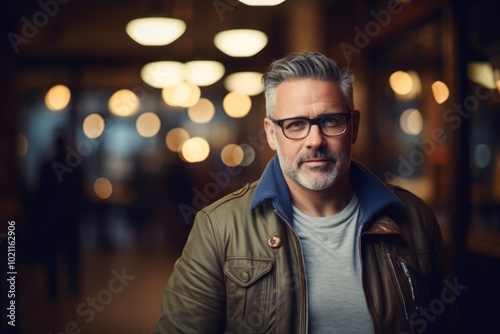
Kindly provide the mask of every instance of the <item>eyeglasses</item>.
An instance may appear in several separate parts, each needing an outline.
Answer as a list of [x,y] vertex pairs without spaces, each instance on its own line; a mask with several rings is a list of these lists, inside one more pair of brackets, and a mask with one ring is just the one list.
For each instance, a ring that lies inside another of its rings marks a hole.
[[312,125],[318,125],[321,133],[326,136],[331,137],[340,136],[346,132],[349,119],[352,117],[352,113],[336,113],[322,116],[314,119],[304,118],[306,117],[288,118],[279,120],[271,119],[272,122],[280,126],[282,129],[284,136],[289,139],[296,140],[302,139],[307,137],[310,131]]

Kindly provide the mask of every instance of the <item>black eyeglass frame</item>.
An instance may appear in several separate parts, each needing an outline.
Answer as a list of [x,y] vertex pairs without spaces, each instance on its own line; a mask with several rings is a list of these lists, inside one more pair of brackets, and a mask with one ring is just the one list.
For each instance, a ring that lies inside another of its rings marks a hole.
[[[335,137],[343,135],[347,130],[349,122],[353,115],[353,111],[348,113],[336,113],[324,115],[313,119],[311,119],[304,117],[294,117],[276,120],[276,119],[269,118],[273,123],[277,124],[282,129],[283,135],[287,138],[291,140],[300,140],[305,138],[309,135],[312,125],[318,125],[320,130],[321,134],[327,137]],[[328,135],[324,133],[322,128],[320,125],[321,121],[328,118],[333,116],[343,116],[346,120],[346,126],[343,132],[333,135]],[[308,122],[309,126],[307,133],[303,137],[297,138],[291,138],[285,134],[285,130],[283,126],[284,122],[288,121],[291,120],[303,120]]]

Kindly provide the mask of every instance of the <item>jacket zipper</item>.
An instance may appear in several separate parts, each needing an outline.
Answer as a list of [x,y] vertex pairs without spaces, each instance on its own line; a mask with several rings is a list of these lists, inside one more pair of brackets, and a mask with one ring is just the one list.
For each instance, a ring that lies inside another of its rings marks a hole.
[[415,306],[415,310],[418,310],[418,306],[416,302],[415,289],[414,290],[413,280],[407,265],[405,262],[402,261],[400,262],[402,266],[408,281],[413,302]]
[[303,291],[302,300],[305,301],[305,306],[304,308],[305,312],[305,316],[304,333],[308,334],[308,312],[307,307],[308,303],[307,298],[307,288],[305,271],[303,255],[300,247],[300,243],[299,239],[297,235],[287,220],[280,214],[275,209],[274,211],[277,216],[284,222],[294,239],[295,240],[294,247],[299,256],[300,260],[299,269],[300,267],[301,280],[301,284],[303,288],[302,291]]
[[387,256],[396,282],[401,299],[403,304],[405,316],[405,319],[408,320],[408,312],[406,302],[402,291],[401,286],[396,273],[395,267],[393,262],[391,253],[389,252],[387,252]]

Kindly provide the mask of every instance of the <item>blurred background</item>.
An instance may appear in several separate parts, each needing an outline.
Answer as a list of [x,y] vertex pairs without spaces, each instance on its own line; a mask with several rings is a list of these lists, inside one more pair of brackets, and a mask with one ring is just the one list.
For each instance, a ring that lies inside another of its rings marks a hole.
[[[180,254],[196,212],[205,205],[259,177],[273,153],[268,147],[261,127],[265,112],[260,77],[271,61],[293,51],[320,51],[351,68],[356,75],[355,104],[362,114],[360,137],[354,152],[355,158],[373,170],[382,180],[408,188],[434,207],[448,248],[450,275],[467,287],[458,298],[466,333],[497,333],[500,290],[500,92],[500,6],[495,0],[358,0],[354,1],[298,0],[277,1],[275,6],[255,6],[234,0],[152,0],[148,1],[112,0],[2,1],[0,152],[0,218],[2,278],[1,307],[3,313],[11,302],[6,233],[15,225],[15,328],[4,315],[0,327],[4,333],[151,333],[160,311],[161,296],[175,260]],[[162,18],[153,29],[142,25],[150,17]]]

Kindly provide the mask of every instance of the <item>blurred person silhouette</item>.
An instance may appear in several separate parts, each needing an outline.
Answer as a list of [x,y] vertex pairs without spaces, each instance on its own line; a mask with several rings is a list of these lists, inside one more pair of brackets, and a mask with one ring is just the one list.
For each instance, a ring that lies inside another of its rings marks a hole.
[[294,53],[273,62],[264,76],[266,111],[264,126],[269,146],[277,152],[267,166],[259,180],[209,205],[198,213],[181,256],[177,261],[164,293],[161,313],[156,328],[156,333],[417,333],[456,333],[456,300],[462,285],[444,278],[445,253],[439,225],[430,207],[407,190],[384,184],[366,168],[352,158],[352,147],[357,141],[361,113],[355,109],[353,99],[353,73],[320,53]]
[[[39,216],[39,243],[36,251],[40,252],[41,258],[48,275],[48,289],[50,298],[54,299],[58,297],[60,285],[60,271],[66,271],[68,280],[70,293],[74,295],[78,293],[79,278],[79,240],[78,236],[80,215],[84,200],[82,168],[80,163],[75,167],[68,166],[69,145],[63,136],[58,136],[55,142],[55,154],[44,163],[41,169],[36,195],[36,199]],[[77,152],[73,148],[70,152]]]

